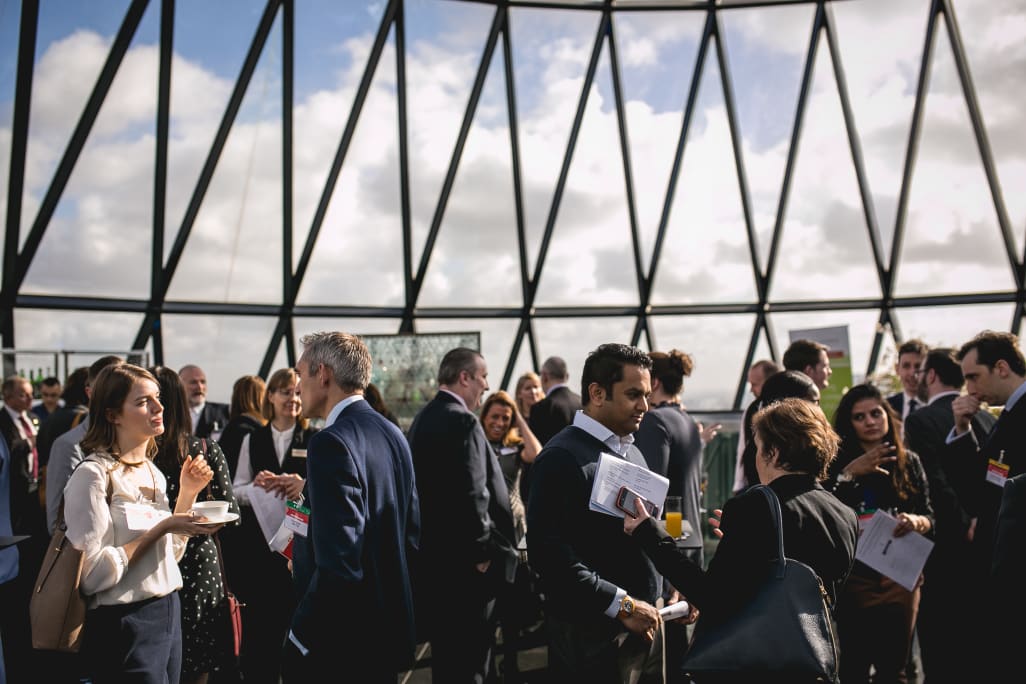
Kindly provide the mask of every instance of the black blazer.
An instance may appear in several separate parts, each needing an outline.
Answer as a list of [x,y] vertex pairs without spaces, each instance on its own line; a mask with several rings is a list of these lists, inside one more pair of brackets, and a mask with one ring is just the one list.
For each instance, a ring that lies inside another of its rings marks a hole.
[[[0,435],[6,441],[10,455],[11,472],[10,477],[10,509],[13,534],[38,534],[45,531],[45,516],[40,505],[37,491],[39,482],[32,479],[29,462],[32,454],[32,445],[22,436],[6,408],[0,408]],[[33,422],[37,433],[39,428],[38,418],[30,412],[26,412],[29,420]]]
[[213,431],[219,431],[225,428],[229,420],[229,407],[227,404],[211,402],[206,402],[200,416],[198,423],[194,428],[193,433],[195,436],[200,438],[209,437]]
[[[939,570],[964,556],[967,544],[966,536],[972,517],[955,484],[958,474],[947,467],[943,455],[947,448],[946,439],[954,425],[954,418],[951,407],[956,395],[952,394],[942,397],[910,414],[905,424],[904,432],[908,447],[919,455],[928,480],[930,498],[936,519],[935,541],[936,545],[928,560],[928,568],[933,567]],[[973,432],[981,440],[990,432],[996,420],[989,412],[979,411],[972,421]]]
[[[633,532],[633,536],[655,562],[658,569],[688,600],[701,610],[701,619],[709,624],[718,624],[732,615],[754,596],[769,570],[770,561],[777,556],[777,538],[764,494],[750,489],[727,501],[723,508],[720,528],[724,533],[706,570],[686,557],[683,552],[666,533],[662,525],[649,518]],[[809,565],[822,580],[826,590],[834,600],[853,566],[859,524],[854,511],[818,484],[813,476],[802,474],[780,476],[768,485],[780,498],[785,556]]]
[[464,572],[474,571],[475,564],[491,560],[494,571],[507,582],[513,582],[517,560],[514,525],[509,496],[502,470],[477,418],[450,394],[441,390],[415,417],[408,434],[414,464],[421,514],[421,555],[426,580],[433,585],[450,584]]
[[899,418],[902,416],[904,408],[904,392],[897,392],[886,397],[887,401],[896,412]]
[[543,446],[554,436],[567,426],[572,424],[576,411],[582,408],[581,397],[572,391],[566,385],[553,390],[544,398],[531,407],[529,422],[529,427]]
[[246,435],[250,435],[262,426],[261,422],[251,416],[244,414],[232,419],[226,424],[218,442],[225,456],[231,477],[234,478],[236,471],[242,442]]
[[998,459],[1000,453],[1004,451],[1004,463],[1010,465],[1009,478],[1014,477],[1026,471],[1026,398],[1022,398],[1008,411],[1003,412],[988,435],[980,442],[975,435],[964,435],[950,444],[944,455],[947,468],[957,474],[957,480],[970,512],[978,518],[972,545],[977,572],[989,572],[997,517],[1003,489],[986,481],[987,466],[990,459]]

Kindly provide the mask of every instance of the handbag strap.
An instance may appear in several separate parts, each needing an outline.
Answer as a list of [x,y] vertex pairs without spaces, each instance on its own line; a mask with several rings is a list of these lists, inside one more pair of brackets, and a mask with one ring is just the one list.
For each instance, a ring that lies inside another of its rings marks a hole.
[[[219,532],[212,535],[215,545],[222,584],[225,594],[231,594],[225,571],[222,552],[219,537]],[[200,438],[201,449],[199,454],[206,457],[207,447],[206,438]],[[208,502],[214,500],[210,482],[206,487],[206,494]]]
[[786,566],[786,560],[784,552],[784,541],[783,536],[781,507],[778,496],[771,488],[765,485],[759,485],[755,488],[760,490],[766,498],[769,505],[770,512],[777,535],[777,578],[780,579],[785,576]]

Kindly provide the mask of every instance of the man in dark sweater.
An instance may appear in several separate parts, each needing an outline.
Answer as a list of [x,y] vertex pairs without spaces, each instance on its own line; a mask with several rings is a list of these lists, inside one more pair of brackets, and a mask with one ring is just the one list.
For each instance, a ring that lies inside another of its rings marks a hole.
[[633,436],[649,406],[651,358],[639,349],[621,344],[604,344],[591,353],[586,360],[582,376],[583,410],[576,413],[572,422],[547,443],[535,463],[533,483],[528,508],[528,551],[531,564],[539,575],[546,604],[549,639],[549,667],[557,681],[587,681],[593,683],[662,682],[663,661],[661,623],[655,604],[661,588],[661,579],[639,546],[622,532],[622,519],[588,508],[596,471],[603,453],[647,468],[643,455],[633,444]]

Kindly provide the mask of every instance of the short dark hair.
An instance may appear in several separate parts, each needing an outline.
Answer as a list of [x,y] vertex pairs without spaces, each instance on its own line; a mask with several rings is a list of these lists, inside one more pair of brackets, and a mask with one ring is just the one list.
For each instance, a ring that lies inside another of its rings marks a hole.
[[794,370],[783,370],[768,377],[764,383],[761,391],[759,400],[764,406],[775,401],[787,398],[798,398],[810,401],[814,400],[818,394],[818,387],[808,375],[800,371]]
[[458,382],[460,373],[464,371],[472,374],[477,370],[478,362],[484,358],[480,353],[472,349],[464,347],[458,347],[448,351],[444,356],[440,364],[437,379],[439,385],[452,385]]
[[819,407],[799,398],[786,398],[759,410],[753,418],[753,429],[765,452],[777,452],[777,466],[789,472],[801,472],[808,473],[819,479],[825,479],[829,467],[837,454],[840,440]]
[[974,349],[977,351],[977,359],[980,364],[992,369],[999,360],[1005,360],[1012,372],[1019,376],[1026,376],[1026,361],[1020,348],[1018,337],[1010,333],[987,330],[981,332],[959,349],[957,359],[961,362],[967,354]]
[[115,355],[106,355],[96,360],[90,365],[86,382],[89,386],[93,385],[100,374],[107,367],[120,364],[125,363],[124,359]]
[[960,365],[955,356],[955,350],[951,348],[938,348],[929,350],[922,364],[923,372],[933,370],[942,384],[949,387],[960,388],[964,385],[964,376]]
[[585,361],[582,376],[582,405],[589,405],[589,388],[592,383],[597,384],[604,389],[607,395],[611,395],[613,385],[623,379],[623,368],[627,365],[636,365],[649,370],[653,363],[651,358],[639,348],[618,343],[608,343],[599,346],[589,354]]
[[761,359],[752,364],[751,369],[761,371],[764,380],[776,373],[784,370],[783,366],[771,359]]
[[558,356],[551,356],[544,361],[540,370],[545,373],[550,377],[556,380],[566,381],[569,377],[567,365],[564,359]]
[[669,353],[663,352],[650,352],[649,355],[652,360],[652,376],[660,381],[666,393],[672,396],[676,395],[680,392],[683,385],[683,378],[691,375],[694,365],[692,357],[688,354],[673,348]]
[[61,396],[65,403],[65,406],[87,406],[89,402],[85,389],[89,372],[88,367],[79,367],[67,376]]
[[825,352],[829,349],[827,346],[815,341],[807,339],[798,339],[791,343],[785,352],[783,358],[783,364],[785,369],[789,370],[804,371],[805,367],[816,366],[820,360],[819,356],[820,352]]
[[898,358],[905,354],[912,353],[922,356],[928,353],[929,347],[925,342],[918,338],[915,338],[904,341],[898,348]]
[[60,380],[56,377],[50,376],[43,379],[40,383],[41,385],[49,387],[60,386],[61,384]]

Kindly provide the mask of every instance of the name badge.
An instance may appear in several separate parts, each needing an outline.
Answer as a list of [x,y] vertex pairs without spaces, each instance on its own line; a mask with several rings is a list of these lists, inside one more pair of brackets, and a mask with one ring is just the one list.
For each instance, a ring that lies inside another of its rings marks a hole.
[[167,512],[147,504],[135,503],[126,503],[124,507],[128,529],[134,531],[145,531],[150,529],[161,520],[171,514]]
[[294,533],[304,537],[308,536],[310,509],[292,501],[288,501],[283,523],[285,527]]
[[517,454],[519,450],[515,447],[508,446],[500,449],[500,455],[513,455]]
[[1010,469],[1010,465],[1002,462],[999,460],[989,459],[986,475],[986,481],[999,487],[1004,488],[1006,482],[1008,478]]
[[298,458],[307,458],[307,451],[305,448],[301,449],[297,448],[293,448],[291,452],[291,456]]

